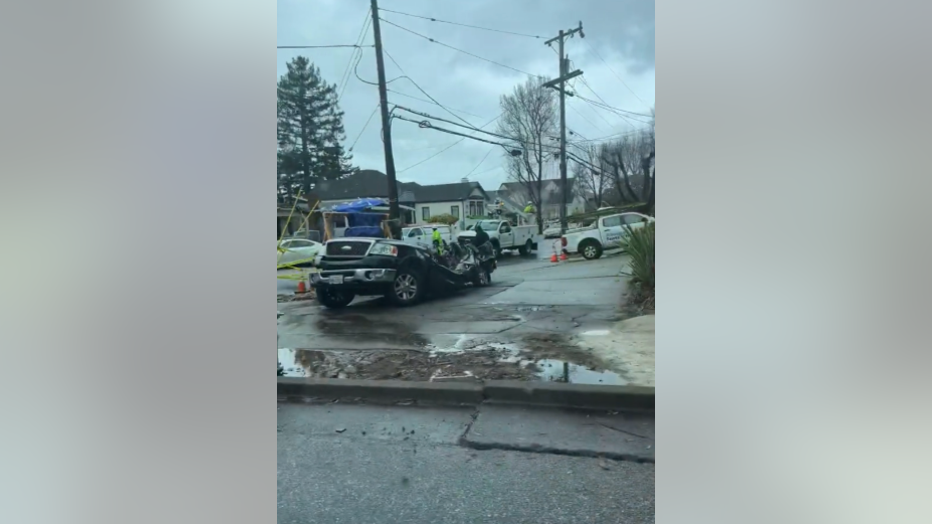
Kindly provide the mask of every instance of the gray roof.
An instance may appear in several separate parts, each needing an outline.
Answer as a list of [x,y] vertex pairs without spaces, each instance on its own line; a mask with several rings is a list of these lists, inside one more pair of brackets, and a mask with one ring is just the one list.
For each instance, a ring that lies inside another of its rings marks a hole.
[[[352,200],[358,198],[388,198],[388,188],[387,175],[375,170],[361,170],[355,174],[336,180],[327,180],[319,183],[313,192],[322,200]],[[406,192],[416,192],[420,186],[415,183],[404,183],[396,182],[399,198]]]
[[488,195],[478,182],[461,182],[457,183],[432,185],[421,185],[415,191],[415,201],[419,203],[423,203],[453,201],[459,201],[467,199],[472,192],[478,188],[484,195]]
[[[375,170],[363,170],[339,180],[322,181],[314,191],[320,200],[350,200],[358,198],[388,198],[388,188],[387,175]],[[413,198],[413,202],[421,203],[452,201],[465,200],[476,187],[485,194],[484,190],[478,182],[462,182],[449,184],[427,185],[422,185],[412,182],[408,183],[397,182],[399,201],[404,202],[412,202],[405,197]]]

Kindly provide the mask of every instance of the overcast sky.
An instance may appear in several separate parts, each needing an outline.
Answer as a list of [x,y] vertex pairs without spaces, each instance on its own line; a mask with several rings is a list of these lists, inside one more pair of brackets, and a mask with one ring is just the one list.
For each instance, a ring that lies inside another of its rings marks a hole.
[[[569,30],[582,21],[586,41],[576,37],[567,40],[566,51],[575,68],[582,69],[588,86],[577,80],[572,90],[583,97],[629,111],[647,113],[654,104],[655,54],[654,2],[649,0],[469,0],[381,0],[378,7],[455,22],[551,38],[561,29]],[[527,79],[526,75],[467,55],[429,41],[382,22],[383,47],[415,82],[441,104],[476,126],[482,126],[500,114],[499,97]],[[392,126],[395,164],[399,180],[430,184],[455,182],[467,176],[491,191],[506,179],[502,148],[467,139],[426,162],[410,168],[461,139],[457,136],[419,128],[416,124],[395,120]],[[382,11],[382,18],[446,44],[528,73],[554,78],[558,70],[557,54],[537,39],[440,23]],[[369,0],[278,0],[278,45],[355,44],[370,5]],[[361,168],[385,171],[378,112],[366,123],[378,103],[378,87],[364,84],[351,71],[339,106],[345,111],[346,148],[353,145],[354,164]],[[627,132],[642,124],[637,118],[626,118],[577,98],[567,98],[567,124],[571,140],[596,139]],[[347,49],[278,50],[278,75],[284,74],[286,62],[302,53],[318,66],[327,82],[339,84],[355,50]],[[443,108],[389,91],[389,102],[455,121]],[[377,81],[374,49],[365,47],[357,69],[362,80]],[[390,90],[428,100],[409,80],[400,79],[389,84]],[[390,80],[403,74],[386,55],[386,76]],[[374,43],[370,25],[363,44]],[[434,121],[439,126],[465,131],[453,126]],[[495,131],[495,121],[484,129]]]

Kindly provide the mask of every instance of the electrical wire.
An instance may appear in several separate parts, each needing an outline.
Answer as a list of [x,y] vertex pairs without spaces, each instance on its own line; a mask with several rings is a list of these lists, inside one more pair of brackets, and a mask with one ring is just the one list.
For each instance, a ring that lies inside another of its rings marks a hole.
[[573,143],[592,143],[608,141],[614,139],[637,134],[644,130],[630,130],[632,131],[627,131],[593,139],[580,140]]
[[491,168],[481,171],[477,173],[474,173],[475,176],[477,176],[493,171],[501,169],[503,169],[502,166],[497,166],[492,168]]
[[[471,125],[465,126],[462,124],[421,112],[410,109],[403,106],[396,105],[395,108],[420,116],[436,120],[461,127],[464,127],[468,129],[508,140],[513,140],[513,138],[508,136],[489,131],[484,130]],[[431,128],[434,126],[428,121],[420,121],[420,127],[425,128]]]
[[277,49],[312,49],[335,48],[352,48],[371,47],[375,46],[363,46],[355,44],[342,44],[340,45],[315,45],[293,46],[277,46]]
[[544,37],[537,35],[528,34],[490,28],[442,20],[430,17],[402,12],[383,8],[379,8],[379,11],[383,11],[406,16],[428,20],[434,22],[443,23],[465,27],[482,30],[501,33],[538,39],[543,39]]
[[[357,60],[357,54],[361,60],[362,50],[360,47],[359,49],[354,50],[341,77],[340,90],[337,101],[341,100],[349,81],[349,77],[354,60]],[[357,45],[361,45],[364,40],[365,35],[369,25],[371,22],[371,6],[367,11],[360,31],[357,37],[356,42]]]
[[[387,89],[388,92],[404,97],[435,105],[439,105],[440,107],[444,107],[431,100],[414,96],[391,89]],[[482,116],[478,115],[459,109],[455,109],[456,112],[479,118],[483,118]],[[448,111],[452,111],[454,109],[447,108]]]
[[576,96],[580,99],[609,110],[627,114],[633,116],[647,118],[653,118],[652,115],[622,109],[611,106],[603,102],[598,102],[581,96],[577,94]]
[[[359,76],[358,71],[358,66],[363,56],[364,55],[360,54],[357,59],[353,68],[353,72],[356,77],[359,81],[364,83],[370,85],[378,87],[379,83],[366,80]],[[410,78],[403,76],[399,76],[387,81],[386,80],[386,85],[390,84],[400,79],[406,78],[406,79],[410,80]]]
[[588,43],[584,38],[583,40],[584,44],[586,45],[589,51],[593,54],[606,65],[606,66],[624,86],[630,92],[646,107],[650,108],[624,81],[619,74],[615,72],[605,59],[599,54],[597,52],[593,46]]
[[[632,112],[605,105],[590,99],[583,97],[577,95],[577,98],[595,107],[612,112],[617,115],[627,120],[637,122],[643,124],[649,124],[650,121],[641,120],[637,118],[632,118]],[[652,118],[650,115],[646,115],[634,113],[633,117]]]
[[436,40],[432,38],[416,32],[385,19],[381,19],[381,21],[410,33],[442,46],[493,64],[531,77],[537,76],[527,72],[495,61],[475,54],[455,47]]
[[469,177],[476,169],[482,165],[482,164],[488,157],[493,150],[494,149],[489,149],[489,150],[479,163],[471,170],[465,176],[465,177]]
[[347,151],[351,152],[352,151],[364,132],[367,128],[372,119],[381,106],[381,104],[377,104],[375,108],[370,115],[366,121],[363,127]]
[[[595,124],[588,118],[584,115],[579,110],[575,108],[575,106],[569,103],[568,99],[566,105],[568,107],[578,114],[581,118],[602,133],[602,128],[601,128]],[[596,113],[611,129],[612,125],[603,117],[598,113]]]
[[408,80],[423,94],[437,105],[455,117],[464,122],[472,129],[477,129],[474,125],[453,112],[447,108],[428,93],[415,81],[411,77],[407,75],[403,68],[399,64],[383,46],[382,52],[396,65],[403,76],[398,78],[404,78]]
[[[440,151],[416,163],[396,172],[399,173],[409,170],[430,160],[436,157],[462,142],[467,138],[475,138],[469,136],[461,135],[463,137]],[[485,124],[479,129],[486,127],[498,119],[502,115],[499,115]],[[449,132],[440,128],[432,128],[434,129]],[[402,117],[395,117],[404,120],[408,120]],[[449,133],[460,135],[460,133],[451,132]],[[420,123],[413,120],[409,120],[416,123]],[[482,139],[477,140],[488,142]],[[501,145],[500,143],[495,145]]]

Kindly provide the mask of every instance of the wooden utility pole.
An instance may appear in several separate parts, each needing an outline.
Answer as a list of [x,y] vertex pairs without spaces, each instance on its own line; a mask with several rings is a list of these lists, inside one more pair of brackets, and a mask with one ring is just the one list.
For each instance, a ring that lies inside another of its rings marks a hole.
[[397,190],[396,177],[391,138],[391,118],[388,106],[386,81],[381,38],[378,7],[377,0],[371,0],[371,9],[374,40],[376,56],[382,127],[382,135],[388,185],[389,211],[389,218],[393,220],[400,218],[400,213]]
[[561,234],[565,234],[567,226],[567,201],[568,197],[567,182],[566,137],[565,106],[565,97],[567,93],[565,87],[566,81],[582,74],[581,69],[569,73],[569,59],[564,56],[564,42],[567,37],[571,37],[578,32],[584,38],[582,23],[580,20],[578,27],[567,31],[560,30],[558,36],[545,42],[548,46],[556,40],[559,45],[559,77],[543,84],[544,87],[557,88],[560,94],[560,173],[562,201],[560,209],[560,216]]

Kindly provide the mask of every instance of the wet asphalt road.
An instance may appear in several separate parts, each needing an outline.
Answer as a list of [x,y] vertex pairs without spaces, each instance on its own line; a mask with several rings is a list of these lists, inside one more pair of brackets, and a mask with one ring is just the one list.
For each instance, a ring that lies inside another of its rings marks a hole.
[[[319,306],[315,301],[279,303],[277,308],[283,315],[279,323],[279,348],[326,349],[417,349],[429,344],[437,348],[451,347],[462,342],[464,336],[506,343],[518,342],[530,334],[553,333],[570,335],[588,330],[603,329],[618,319],[624,280],[619,274],[624,259],[618,256],[592,261],[578,261],[553,264],[545,260],[506,255],[493,275],[493,285],[486,288],[466,289],[452,296],[429,300],[410,308],[395,308],[383,303],[382,299],[358,299],[344,310],[334,311]],[[295,287],[294,281],[278,280],[278,293],[287,293]]]
[[[498,450],[478,451],[460,444],[460,437],[474,433],[490,435],[508,425],[509,416],[482,426],[482,412],[473,423],[473,410],[331,405],[316,406],[280,404],[278,418],[278,523],[318,522],[364,524],[506,523],[525,524],[624,522],[628,524],[654,523],[654,464],[539,453]],[[518,432],[510,428],[499,436],[502,445],[562,434],[556,446],[565,449],[588,449],[626,439],[622,433],[607,431],[596,439],[584,415],[542,412],[526,414]]]

